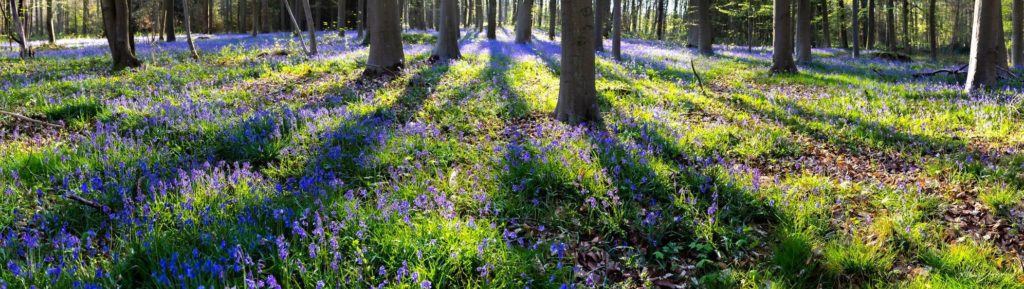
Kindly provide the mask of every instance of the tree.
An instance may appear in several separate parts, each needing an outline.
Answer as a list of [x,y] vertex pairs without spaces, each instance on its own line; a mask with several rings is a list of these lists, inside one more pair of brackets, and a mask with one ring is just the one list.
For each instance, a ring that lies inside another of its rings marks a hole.
[[51,44],[55,44],[56,38],[56,34],[54,26],[54,12],[55,0],[49,0],[46,9],[47,13],[46,18],[46,29],[48,36],[48,42]]
[[554,115],[557,120],[573,124],[600,120],[599,110],[596,99],[595,72],[595,56],[593,49],[594,12],[591,0],[562,0],[562,23],[560,87],[559,96]]
[[14,0],[9,0],[10,6],[12,22],[15,30],[14,35],[10,38],[19,44],[19,57],[24,58],[30,58],[33,54],[26,37],[27,33],[27,29],[22,21],[21,10],[25,8],[23,0],[21,2]]
[[515,43],[528,43],[532,41],[532,12],[533,0],[520,0],[516,13],[516,22],[515,24],[516,34]]
[[[773,63],[770,71],[773,73],[794,73],[798,72],[793,56],[792,13],[792,6],[790,0],[774,0],[773,7]],[[807,0],[797,0],[801,2]]]
[[[697,47],[699,43],[699,29],[697,25],[698,19],[697,20],[698,0],[688,0],[687,8],[684,17],[686,19],[685,23],[687,36],[687,47]],[[635,19],[640,17],[634,17]]]
[[970,56],[967,79],[965,85],[965,91],[969,93],[996,85],[1000,73],[999,68],[1006,65],[1005,58],[1000,66],[1000,49],[1004,40],[1000,37],[1002,30],[1001,0],[975,0],[975,6],[972,29]]
[[348,0],[337,0],[337,28],[340,36],[343,37],[345,36],[347,19],[346,20],[347,9],[346,5]]
[[800,63],[810,63],[812,60],[812,43],[813,31],[811,21],[813,17],[813,8],[810,3],[810,0],[797,0],[796,42],[796,49],[797,61]]
[[311,8],[308,0],[302,0],[303,8],[305,13],[307,30],[310,38],[309,55],[315,55],[319,52],[317,50],[316,29],[315,22],[311,12]]
[[368,33],[370,42],[369,57],[364,75],[374,76],[379,75],[391,75],[396,74],[404,67],[404,53],[402,47],[400,16],[400,11],[397,0],[373,0],[368,3],[366,19],[370,20]]
[[165,3],[166,14],[164,20],[164,29],[166,36],[166,42],[176,42],[175,31],[175,15],[177,14],[174,8],[174,0],[166,0]]
[[558,9],[557,0],[550,0],[549,7],[549,25],[548,30],[549,28],[549,39],[553,41],[555,39],[556,29],[556,25]]
[[1012,37],[1011,59],[1014,67],[1020,69],[1024,68],[1024,0],[1012,0]]
[[198,59],[199,57],[198,53],[194,44],[193,39],[191,33],[191,25],[190,16],[191,12],[189,8],[189,4],[190,0],[182,0],[183,4],[184,27],[186,34],[186,38],[190,51],[192,59]]
[[713,31],[711,13],[711,4],[712,0],[695,0],[699,1],[697,14],[699,19],[699,42],[698,49],[701,54],[707,56],[713,55],[714,53],[712,45],[713,37]]
[[459,36],[459,10],[457,0],[439,0],[440,10],[440,22],[439,33],[436,46],[430,59],[443,62],[461,58],[461,54],[459,50],[458,42]]
[[613,28],[612,35],[612,54],[615,60],[621,60],[621,45],[622,23],[622,0],[613,0],[612,15]]
[[859,10],[860,5],[859,2],[864,0],[853,0],[851,7],[852,11],[852,40],[853,50],[852,54],[854,58],[858,58],[860,54],[860,34],[859,17],[860,19]]
[[366,24],[366,15],[367,13],[366,0],[358,0],[357,13],[357,38],[363,38],[367,27]]
[[932,61],[937,61],[937,48],[938,42],[937,38],[937,34],[936,7],[936,0],[929,0],[928,13],[927,19],[929,44],[930,48],[929,54]]
[[132,68],[141,66],[141,62],[135,56],[130,46],[129,39],[131,36],[129,30],[129,12],[128,0],[100,0],[103,18],[104,30],[111,51],[112,61],[112,66],[114,70],[120,70],[126,68]]
[[486,0],[488,1],[486,9],[487,9],[487,22],[486,35],[488,39],[496,39],[497,11],[497,0]]
[[[666,0],[657,0],[655,10],[655,28],[656,38],[659,40],[664,40],[665,35],[666,17]],[[712,0],[702,1],[703,2],[709,2]]]

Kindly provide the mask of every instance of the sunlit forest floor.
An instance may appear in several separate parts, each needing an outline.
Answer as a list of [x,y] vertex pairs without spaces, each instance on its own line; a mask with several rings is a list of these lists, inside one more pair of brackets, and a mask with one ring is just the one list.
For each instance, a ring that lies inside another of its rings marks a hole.
[[405,35],[407,70],[394,80],[361,79],[368,51],[356,43],[354,34],[321,33],[320,55],[307,60],[289,34],[201,36],[197,41],[203,60],[190,61],[183,38],[171,44],[139,40],[142,69],[112,73],[105,43],[98,40],[73,40],[40,52],[35,60],[0,59],[0,109],[63,126],[59,128],[4,116],[0,120],[0,288],[314,288],[776,288],[882,287],[899,288],[1023,287],[1024,145],[1022,82],[1006,82],[1006,88],[970,97],[962,93],[962,79],[950,76],[912,78],[913,73],[960,66],[956,63],[894,62],[867,58],[852,59],[837,50],[815,50],[816,60],[797,75],[770,76],[770,51],[719,46],[715,57],[698,57],[693,50],[672,44],[633,40],[623,42],[624,62],[599,53],[597,89],[604,122],[574,128],[551,119],[558,93],[560,46],[539,32],[533,45],[514,45],[508,31],[501,31],[496,42],[476,32],[464,32],[461,61],[429,65],[431,34],[413,31]]

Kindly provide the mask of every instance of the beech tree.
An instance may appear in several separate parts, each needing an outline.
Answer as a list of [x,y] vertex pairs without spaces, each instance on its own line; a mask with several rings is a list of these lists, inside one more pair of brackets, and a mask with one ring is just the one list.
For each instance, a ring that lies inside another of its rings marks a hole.
[[[975,0],[975,6],[972,29],[970,56],[967,79],[965,85],[965,92],[972,93],[981,89],[993,87],[997,82],[1000,74],[1000,68],[1006,65],[1005,57],[1000,57],[1000,51],[1004,46],[1002,35],[1001,0]],[[1001,53],[1005,56],[1005,50]]]
[[532,12],[533,0],[520,0],[516,13],[515,32],[516,34],[515,43],[528,43],[532,41]]
[[186,34],[186,38],[187,42],[191,55],[192,59],[198,59],[199,57],[198,53],[194,44],[191,32],[191,23],[190,16],[191,12],[189,8],[189,4],[190,0],[183,0],[183,11],[184,27]]
[[[813,8],[810,3],[810,0],[797,0],[797,12],[796,35],[796,49],[797,61],[801,63],[810,63],[812,60],[812,38],[813,32],[811,24],[811,21],[813,17]],[[787,20],[787,22],[792,23]]]
[[486,0],[488,1],[486,9],[487,19],[486,37],[489,39],[496,39],[497,11],[497,0]]
[[713,47],[713,26],[711,14],[711,4],[712,0],[689,0],[692,1],[699,1],[697,14],[699,21],[699,39],[698,49],[701,55],[709,56],[714,54]]
[[593,51],[593,42],[594,18],[593,5],[590,0],[562,0],[562,23],[560,87],[559,96],[555,111],[555,118],[560,121],[574,124],[600,120],[599,110],[596,99],[595,74],[595,55]]
[[176,42],[175,29],[175,15],[177,14],[174,8],[174,0],[165,0],[165,11],[164,24],[165,42]]
[[594,36],[594,47],[595,51],[604,52],[603,39],[603,34],[604,18],[605,20],[604,14],[608,12],[604,8],[606,7],[609,0],[595,0],[597,5],[596,5],[594,21],[595,21],[595,28],[593,32]]
[[852,11],[852,27],[851,25],[852,33],[852,44],[853,46],[852,55],[854,58],[858,58],[860,54],[860,31],[859,20],[860,16],[859,13],[860,1],[864,0],[853,0],[851,7]]
[[397,0],[373,0],[368,3],[366,19],[370,20],[368,29],[370,46],[367,67],[364,74],[372,76],[397,74],[404,66],[404,53],[402,47],[402,30],[400,22],[400,8]]
[[130,13],[128,4],[128,0],[100,0],[103,18],[104,28],[104,33],[107,39],[112,58],[112,69],[119,70],[126,68],[132,68],[141,66],[141,62],[136,57],[130,46],[129,17]]
[[[774,0],[773,9],[773,33],[774,37],[773,42],[773,63],[770,71],[773,73],[795,73],[798,71],[793,57],[792,10],[792,6],[790,0]],[[807,0],[797,0],[801,2]]]
[[[1012,0],[1012,36],[1011,59],[1014,67],[1020,69],[1024,68],[1024,0]],[[935,0],[930,0],[934,3]]]
[[306,24],[310,40],[309,51],[309,55],[315,55],[318,53],[316,35],[316,28],[313,16],[311,12],[311,7],[308,0],[301,0],[303,7],[306,19]]
[[461,55],[458,44],[459,34],[459,10],[457,0],[439,0],[440,10],[440,24],[438,37],[431,59],[444,62],[455,59],[461,58]]
[[621,60],[621,45],[622,23],[622,0],[613,0],[612,15],[613,28],[612,33],[612,55],[615,60]]

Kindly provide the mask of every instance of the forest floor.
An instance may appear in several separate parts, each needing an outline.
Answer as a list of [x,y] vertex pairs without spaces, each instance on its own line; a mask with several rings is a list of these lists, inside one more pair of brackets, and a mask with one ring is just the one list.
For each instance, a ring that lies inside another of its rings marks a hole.
[[183,39],[176,43],[138,42],[143,69],[111,73],[105,43],[86,39],[43,50],[32,60],[0,59],[0,108],[62,127],[0,115],[0,288],[276,288],[658,288],[850,288],[1024,287],[1024,144],[1022,82],[971,97],[962,93],[962,76],[911,77],[916,72],[959,67],[957,63],[895,62],[865,58],[853,60],[838,50],[815,50],[816,60],[796,75],[768,75],[769,51],[719,46],[715,57],[700,57],[686,47],[650,41],[624,41],[622,63],[599,53],[597,89],[604,122],[583,126],[567,126],[550,118],[558,97],[559,44],[542,36],[531,45],[515,45],[505,30],[496,42],[470,31],[462,38],[462,61],[427,64],[432,36],[418,31],[405,34],[407,70],[391,80],[361,79],[368,49],[355,44],[355,34],[321,33],[320,55],[308,60],[288,34],[202,36],[197,41],[203,60],[190,61]]

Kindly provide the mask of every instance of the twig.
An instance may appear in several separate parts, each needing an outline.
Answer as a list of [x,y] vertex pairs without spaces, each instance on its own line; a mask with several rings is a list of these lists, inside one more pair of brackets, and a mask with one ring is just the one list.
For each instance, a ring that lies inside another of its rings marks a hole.
[[702,93],[706,96],[707,96],[707,91],[700,76],[697,71],[694,64],[694,61],[691,57],[690,61],[692,73],[693,73],[697,81]]
[[89,207],[93,208],[102,212],[104,212],[107,210],[105,206],[102,205],[92,201],[88,200],[77,195],[68,194],[64,196],[70,200],[74,201]]
[[58,124],[37,120],[17,113],[0,110],[0,114],[9,116],[29,122],[45,126],[48,126],[58,128],[62,128],[65,126]]

